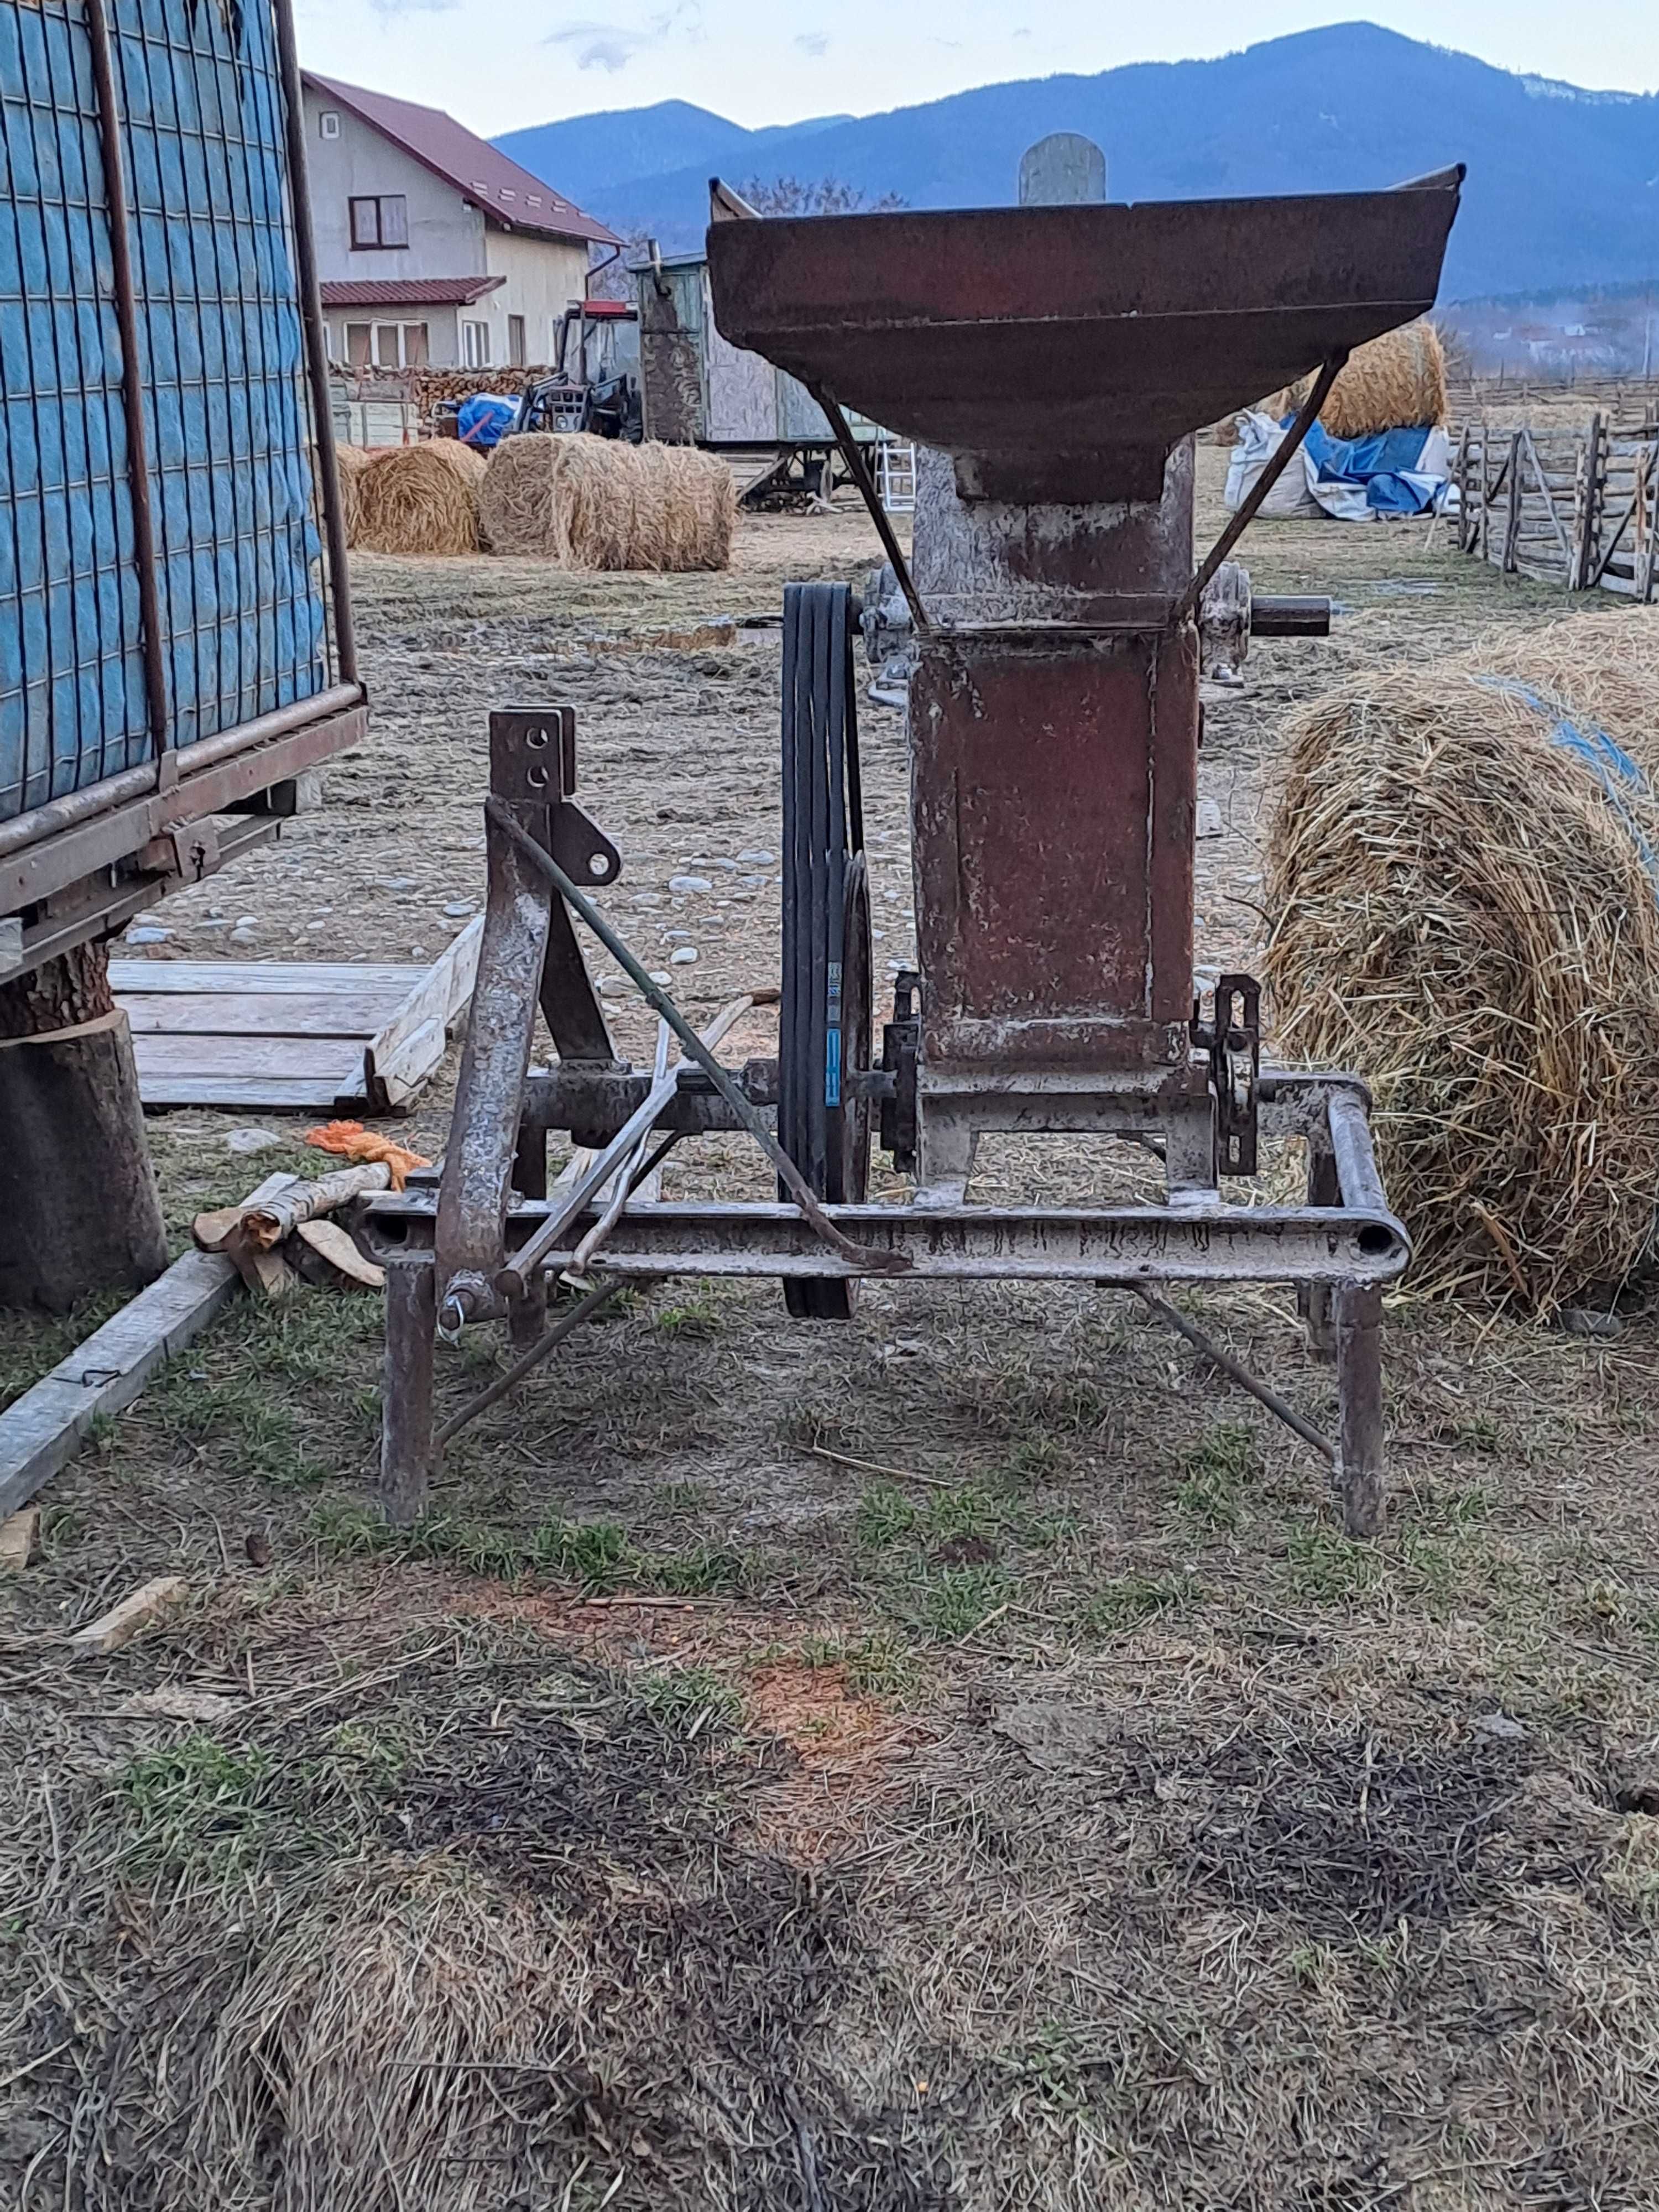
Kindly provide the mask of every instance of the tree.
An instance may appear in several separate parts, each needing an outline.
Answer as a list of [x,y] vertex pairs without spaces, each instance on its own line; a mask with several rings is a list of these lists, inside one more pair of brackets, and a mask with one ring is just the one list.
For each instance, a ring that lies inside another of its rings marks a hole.
[[752,178],[737,187],[739,195],[763,216],[825,216],[896,211],[908,205],[902,197],[891,192],[875,197],[840,179],[803,180],[793,176],[781,176],[769,179]]

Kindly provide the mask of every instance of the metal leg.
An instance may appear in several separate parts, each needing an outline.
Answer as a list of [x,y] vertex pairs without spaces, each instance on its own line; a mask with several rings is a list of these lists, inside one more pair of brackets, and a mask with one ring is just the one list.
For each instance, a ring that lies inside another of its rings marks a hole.
[[428,1261],[398,1260],[386,1266],[385,1349],[382,1377],[381,1503],[388,1519],[399,1527],[412,1524],[424,1507],[434,1458],[433,1438],[433,1393],[435,1327],[435,1269]]
[[[545,1200],[548,1194],[546,1128],[526,1121],[520,1124],[515,1151],[513,1185],[520,1198],[535,1200]],[[521,1295],[508,1295],[509,1339],[514,1346],[521,1350],[538,1341],[545,1330],[548,1294],[546,1273],[538,1270]]]
[[919,1172],[915,1202],[919,1208],[962,1205],[971,1175],[978,1134],[968,1121],[930,1103],[923,1097],[919,1121]]
[[1376,1285],[1342,1285],[1335,1293],[1337,1374],[1340,1412],[1338,1474],[1342,1493],[1345,1531],[1351,1537],[1371,1537],[1381,1533],[1384,1518],[1385,1482],[1381,1344],[1382,1291]]
[[1208,1095],[1170,1111],[1164,1126],[1165,1164],[1167,1200],[1172,1206],[1215,1203],[1218,1188],[1214,1102]]
[[[1316,1359],[1329,1362],[1337,1357],[1337,1340],[1332,1290],[1327,1285],[1304,1284],[1297,1285],[1297,1309],[1305,1322],[1309,1350]],[[1341,1201],[1334,1158],[1321,1131],[1309,1139],[1307,1172],[1308,1203],[1315,1206],[1334,1207]]]

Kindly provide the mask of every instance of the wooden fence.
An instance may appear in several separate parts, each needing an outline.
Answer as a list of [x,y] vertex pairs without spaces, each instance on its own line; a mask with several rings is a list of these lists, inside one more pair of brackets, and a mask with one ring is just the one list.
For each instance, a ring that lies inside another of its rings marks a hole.
[[1607,588],[1651,604],[1659,590],[1659,562],[1656,559],[1656,525],[1659,518],[1659,428],[1646,422],[1632,434],[1597,411],[1586,428],[1565,430],[1468,424],[1460,435],[1452,469],[1460,499],[1455,529],[1459,550],[1493,562],[1501,571],[1559,585],[1569,591]]

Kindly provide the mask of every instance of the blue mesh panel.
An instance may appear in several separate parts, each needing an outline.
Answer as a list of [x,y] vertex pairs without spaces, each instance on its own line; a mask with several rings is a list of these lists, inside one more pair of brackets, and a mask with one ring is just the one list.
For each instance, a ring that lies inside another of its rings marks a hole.
[[[169,707],[168,744],[182,746],[317,692],[329,682],[300,312],[289,241],[283,101],[270,0],[240,11],[235,0],[115,0],[112,23],[128,193]],[[0,820],[143,761],[149,754],[109,228],[88,40],[79,11],[0,0]]]

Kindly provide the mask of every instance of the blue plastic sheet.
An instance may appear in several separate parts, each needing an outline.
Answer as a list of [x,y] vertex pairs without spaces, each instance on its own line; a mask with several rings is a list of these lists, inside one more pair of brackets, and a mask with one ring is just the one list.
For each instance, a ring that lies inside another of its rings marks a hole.
[[1362,440],[1343,441],[1334,438],[1316,421],[1304,441],[1310,459],[1321,481],[1364,485],[1368,505],[1380,512],[1409,514],[1424,511],[1431,499],[1422,488],[1404,480],[1417,468],[1431,431],[1430,426],[1395,428]]
[[[289,246],[290,213],[276,31],[267,0],[116,0],[112,24],[128,194],[169,708],[167,743],[182,746],[321,690],[329,680],[300,309]],[[87,33],[79,11],[0,0],[0,820],[150,757],[109,225]]]
[[484,451],[491,450],[516,419],[520,403],[517,398],[479,392],[463,402],[457,410],[457,433],[460,440]]

